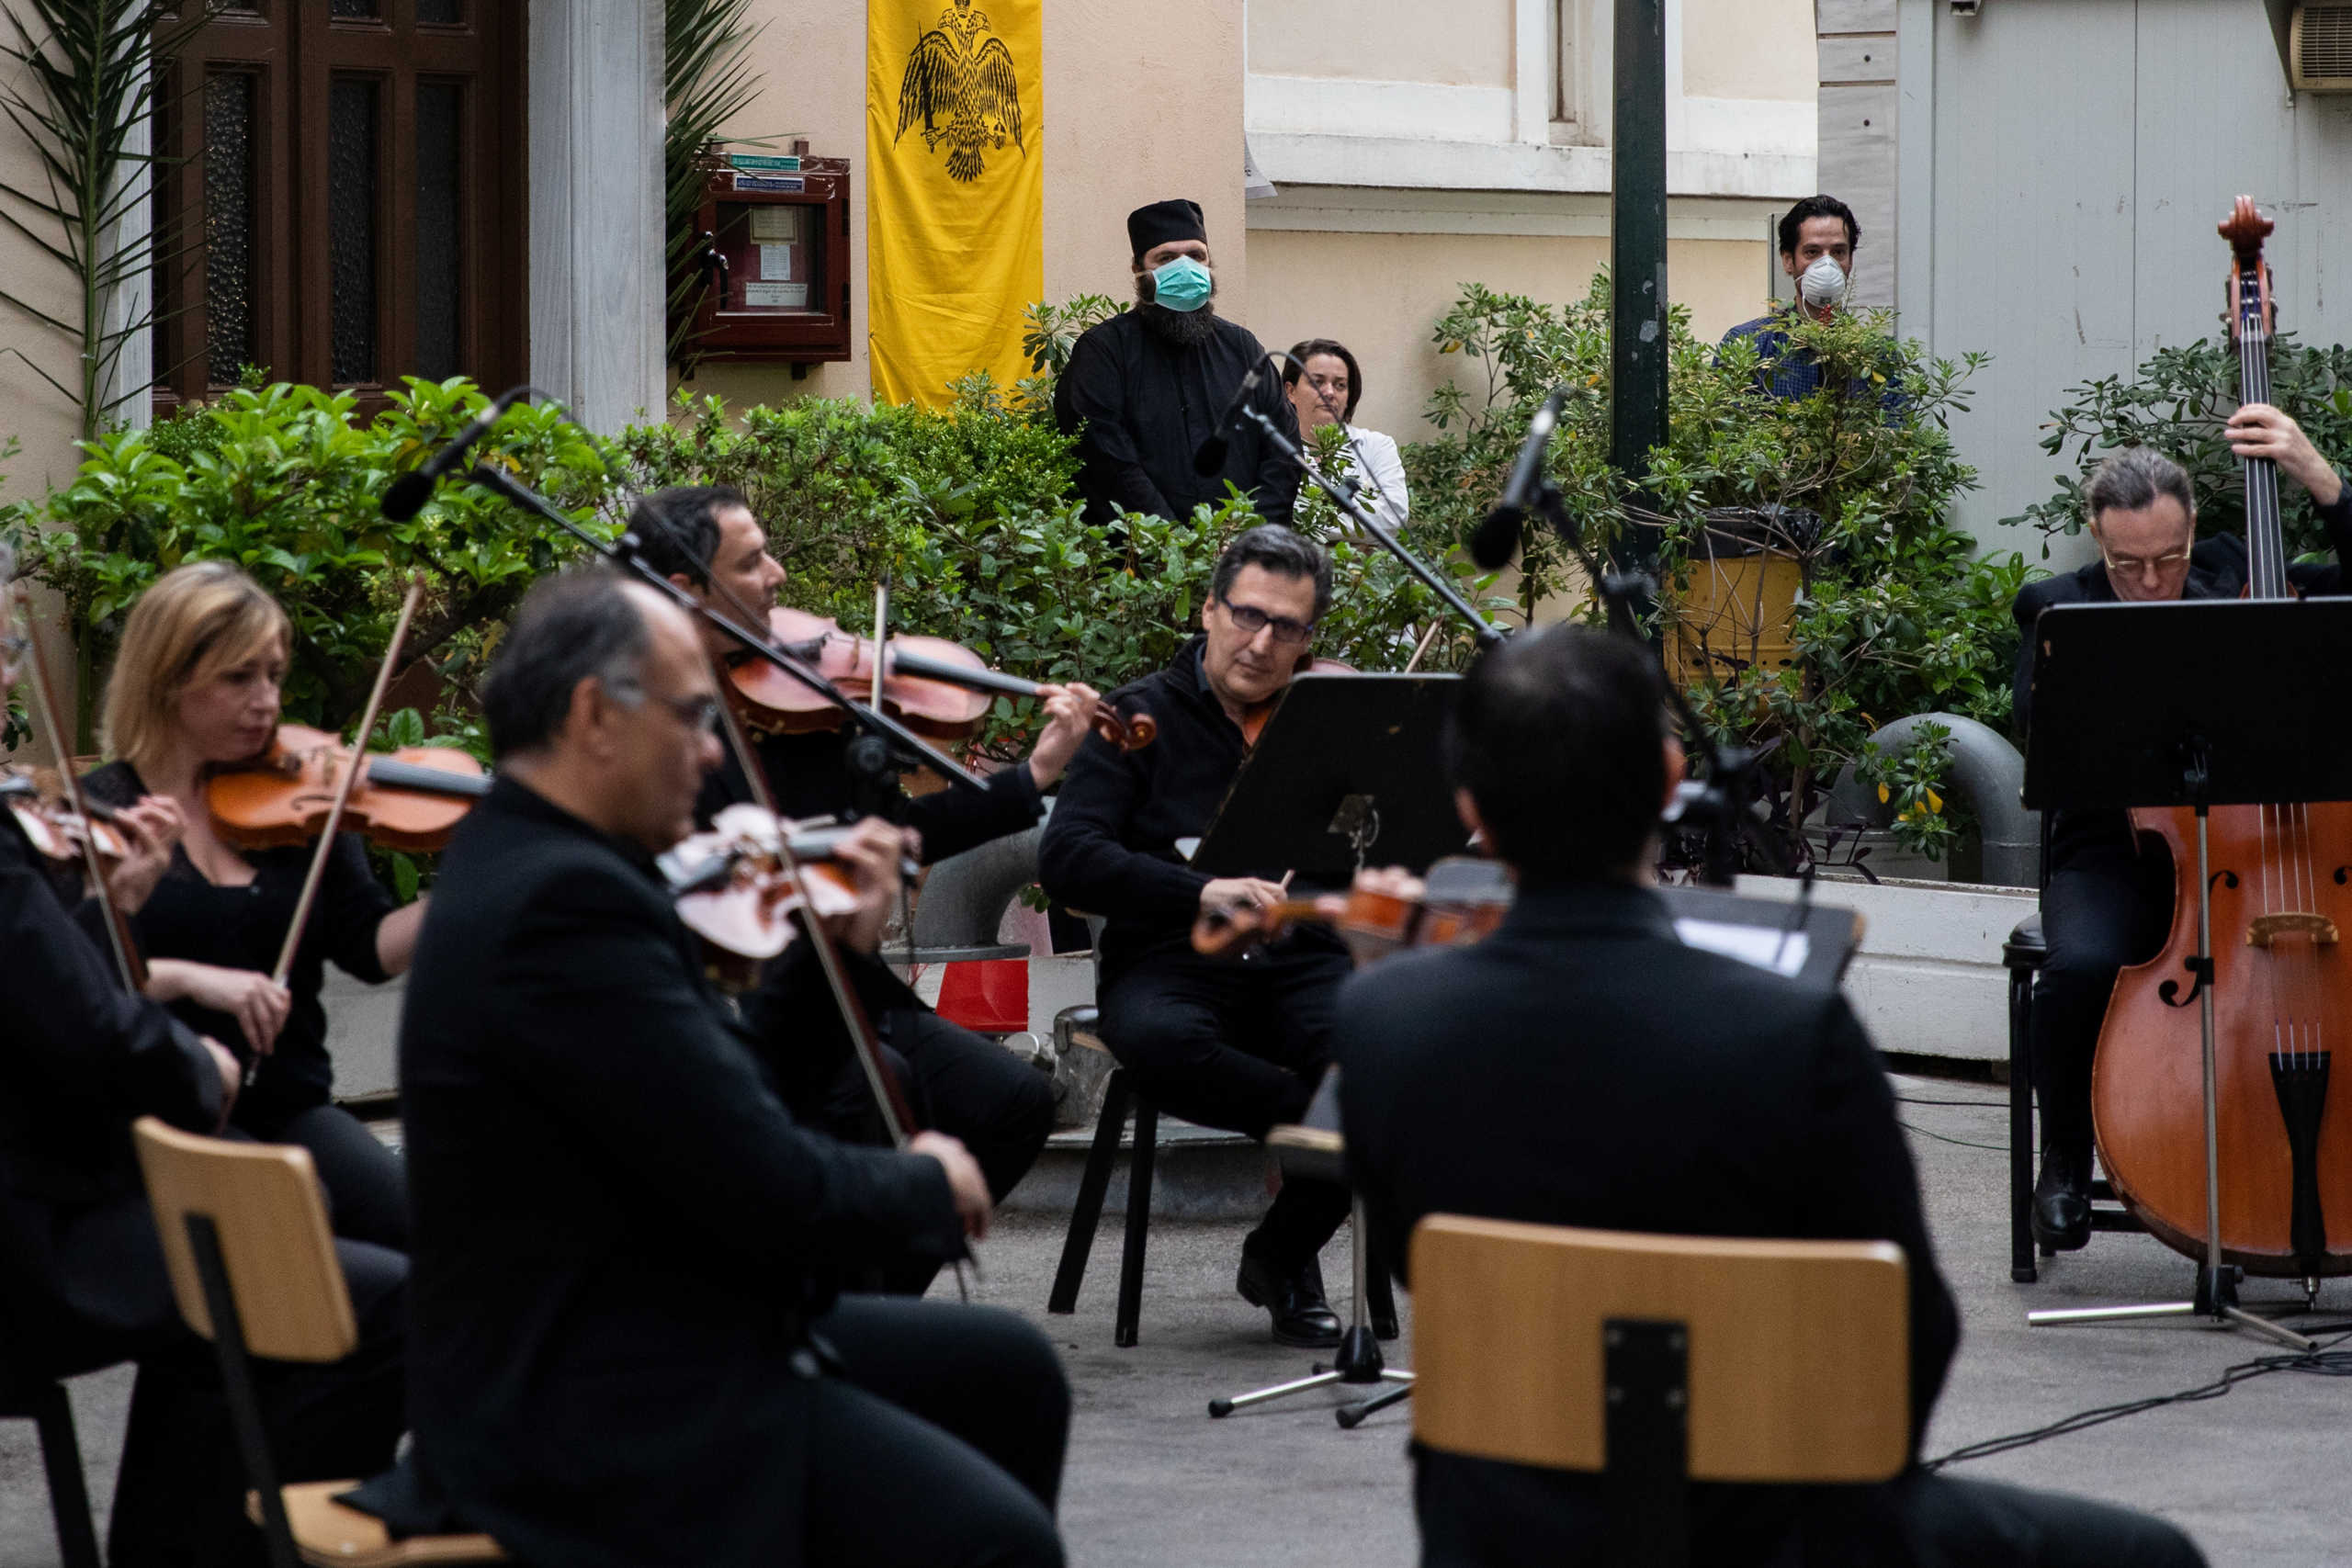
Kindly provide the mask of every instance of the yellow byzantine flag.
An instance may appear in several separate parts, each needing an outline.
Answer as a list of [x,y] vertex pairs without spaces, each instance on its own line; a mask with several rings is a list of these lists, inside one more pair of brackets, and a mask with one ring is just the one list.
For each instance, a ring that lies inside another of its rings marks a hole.
[[949,382],[985,369],[1006,389],[1031,370],[1021,346],[1023,310],[1043,295],[1041,0],[868,0],[868,310],[873,396],[878,400],[943,405]]

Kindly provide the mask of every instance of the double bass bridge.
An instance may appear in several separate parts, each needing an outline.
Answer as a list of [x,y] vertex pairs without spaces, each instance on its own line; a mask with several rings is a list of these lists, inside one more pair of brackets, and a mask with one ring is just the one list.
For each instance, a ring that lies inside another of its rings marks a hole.
[[2315,912],[2283,912],[2260,915],[2250,919],[2247,927],[2246,946],[2270,950],[2280,938],[2305,937],[2315,946],[2336,944],[2339,939],[2338,928],[2332,919]]

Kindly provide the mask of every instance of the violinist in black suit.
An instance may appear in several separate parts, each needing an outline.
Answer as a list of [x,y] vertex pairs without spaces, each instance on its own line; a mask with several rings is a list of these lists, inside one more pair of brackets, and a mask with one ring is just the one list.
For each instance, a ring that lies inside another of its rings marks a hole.
[[[260,1562],[262,1540],[243,1516],[244,1478],[211,1345],[186,1328],[175,1305],[131,1141],[130,1122],[145,1114],[206,1135],[220,1131],[242,1080],[237,1059],[217,1041],[196,1033],[155,1003],[129,994],[107,959],[69,914],[13,816],[0,813],[0,1360],[19,1376],[56,1379],[135,1359],[140,1363],[114,1502],[107,1556],[116,1568]],[[292,1481],[365,1473],[388,1462],[401,1423],[401,1255],[379,1246],[337,1242],[362,1339],[353,1357],[329,1367],[255,1362],[264,1416]],[[161,871],[171,843],[142,834],[145,865],[121,865],[108,885],[135,899]],[[0,693],[14,679],[0,647]],[[0,597],[6,590],[6,549],[0,547]]]
[[[2042,1160],[2030,1220],[2037,1239],[2057,1251],[2081,1248],[2090,1235],[2093,1131],[2090,1100],[2092,1058],[2120,968],[2145,961],[2162,946],[2172,912],[2173,874],[2167,856],[2142,851],[2121,810],[2058,811],[2051,820],[2041,906],[2047,958],[2037,975],[2030,1049],[2042,1130]],[[2022,634],[2015,675],[2013,721],[2020,736],[2029,730],[2038,616],[2056,604],[2236,599],[2248,583],[2248,552],[2244,541],[2227,534],[2197,540],[2191,481],[2180,466],[2151,449],[2134,446],[2104,460],[2086,486],[2085,500],[2098,559],[2072,572],[2035,582],[2019,591],[2013,611]],[[2352,547],[2352,491],[2291,418],[2268,404],[2247,404],[2232,416],[2227,432],[2239,457],[2269,458],[2307,490],[2336,556],[2336,563],[2298,563],[2286,569],[2290,583],[2308,594],[2340,593]]]
[[[1458,692],[1446,750],[1462,816],[1515,874],[1517,900],[1498,932],[1476,945],[1406,954],[1368,967],[1347,983],[1340,1002],[1340,1099],[1350,1162],[1385,1257],[1405,1260],[1410,1228],[1430,1213],[1665,1234],[1892,1240],[1909,1268],[1913,1439],[1924,1429],[1958,1339],[1955,1303],[1939,1271],[1888,1079],[1845,998],[1680,943],[1663,902],[1645,886],[1659,811],[1681,775],[1680,750],[1665,732],[1662,677],[1646,646],[1588,627],[1558,626],[1521,636],[1484,659]],[[2096,1504],[1914,1472],[1881,1487],[1787,1488],[1693,1487],[1695,1562],[2197,1563],[2197,1551],[2171,1527]],[[1602,1478],[1419,1451],[1415,1494],[1429,1565],[1600,1562],[1609,1533]]]
[[[1058,1564],[1054,1515],[1069,1405],[1059,1364],[1041,1335],[995,1308],[837,1294],[843,1276],[910,1252],[947,1260],[987,1229],[991,1203],[978,1163],[953,1137],[919,1133],[904,1152],[845,1145],[795,1122],[766,1073],[752,1037],[796,1028],[817,1048],[842,1026],[799,941],[745,1005],[746,1028],[711,989],[651,858],[689,831],[695,793],[719,756],[714,676],[691,619],[649,589],[596,568],[541,581],[518,611],[483,694],[498,777],[452,843],[421,940],[401,1037],[402,1097],[413,1206],[412,1461],[367,1495],[397,1526],[487,1529],[519,1560],[619,1567],[766,1568],[807,1562]],[[865,966],[894,894],[904,836],[876,821],[844,849],[861,899],[839,931],[847,961]]]
[[[928,863],[1033,826],[1044,812],[1043,792],[1053,788],[1087,731],[1095,693],[1076,683],[1046,687],[1046,724],[1028,759],[988,776],[986,789],[945,788],[909,799],[894,782],[864,785],[852,773],[847,736],[841,730],[754,736],[751,750],[777,809],[787,818],[876,816],[902,823],[916,834],[918,857]],[[1054,1102],[1050,1079],[1003,1048],[938,1015],[878,965],[869,979],[870,1005],[895,1067],[924,1124],[959,1138],[980,1163],[993,1200],[1001,1201],[1032,1165],[1053,1130]],[[738,620],[773,607],[786,576],[744,495],[729,486],[669,488],[640,498],[628,519],[646,562],[717,615]],[[870,1090],[856,1062],[840,1056],[781,1063],[786,1101],[796,1115],[841,1137],[873,1142],[880,1135]],[[697,826],[707,827],[720,809],[756,798],[731,747],[704,782],[695,808]],[[903,1261],[883,1272],[888,1288],[920,1294],[933,1275],[933,1266]],[[725,659],[739,649],[724,633],[705,626],[702,639],[712,657]]]

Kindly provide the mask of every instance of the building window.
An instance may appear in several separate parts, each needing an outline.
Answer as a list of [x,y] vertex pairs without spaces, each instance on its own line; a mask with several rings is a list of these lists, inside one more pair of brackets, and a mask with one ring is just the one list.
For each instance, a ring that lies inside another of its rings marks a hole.
[[441,379],[462,372],[494,389],[522,379],[526,357],[523,10],[509,0],[258,0],[220,9],[170,62],[159,104],[158,151],[185,160],[157,183],[158,214],[187,247],[162,263],[155,361],[155,412],[232,387],[250,364],[271,378],[356,390],[369,412],[403,374]]

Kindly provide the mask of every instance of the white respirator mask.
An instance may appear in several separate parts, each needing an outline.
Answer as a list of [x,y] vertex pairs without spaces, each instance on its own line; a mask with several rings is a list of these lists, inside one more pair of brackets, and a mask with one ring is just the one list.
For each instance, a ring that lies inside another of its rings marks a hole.
[[1843,301],[1849,288],[1849,276],[1834,259],[1826,254],[1815,261],[1799,278],[1799,290],[1805,303],[1815,309],[1828,308]]

